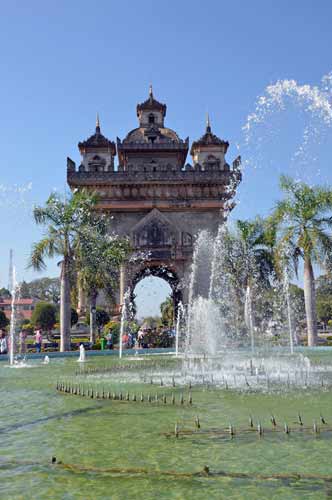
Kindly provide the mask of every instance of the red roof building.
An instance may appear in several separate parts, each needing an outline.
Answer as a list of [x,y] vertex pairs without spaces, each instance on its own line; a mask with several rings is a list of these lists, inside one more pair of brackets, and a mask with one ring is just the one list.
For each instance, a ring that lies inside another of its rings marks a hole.
[[[35,299],[26,298],[24,299],[17,299],[15,302],[15,306],[17,314],[21,319],[31,319],[32,313],[34,309],[36,301]],[[12,299],[0,298],[0,308],[5,314],[8,319],[11,317]]]

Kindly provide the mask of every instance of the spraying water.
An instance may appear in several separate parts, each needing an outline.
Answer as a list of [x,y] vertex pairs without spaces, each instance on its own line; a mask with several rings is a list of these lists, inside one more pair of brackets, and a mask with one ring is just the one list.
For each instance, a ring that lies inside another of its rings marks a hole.
[[177,312],[176,330],[175,347],[175,356],[178,357],[179,351],[179,339],[181,332],[181,323],[184,317],[185,312],[184,310],[183,303],[180,301],[178,305]]
[[17,322],[16,314],[17,300],[19,297],[19,288],[16,281],[16,271],[13,265],[12,272],[12,288],[11,295],[12,293],[11,308],[10,329],[9,338],[10,342],[9,349],[9,360],[10,366],[14,365],[15,348],[16,336],[16,320]]
[[251,347],[251,351],[253,354],[255,350],[254,329],[253,319],[252,302],[252,294],[250,285],[248,285],[246,290],[245,299],[245,322],[249,331],[250,335]]
[[286,300],[287,308],[287,315],[288,323],[289,337],[290,351],[292,355],[294,352],[294,340],[292,324],[291,305],[290,299],[289,280],[289,275],[288,271],[287,266],[285,266],[284,271],[284,291]]
[[121,322],[120,326],[119,343],[119,356],[120,360],[122,358],[123,346],[123,337],[125,329],[125,323],[126,323],[129,310],[128,305],[129,300],[130,296],[130,290],[128,289],[125,293],[124,295],[121,313]]
[[[77,361],[82,363],[86,361],[86,356],[85,349],[83,344],[80,344],[79,351],[79,359]],[[48,361],[49,363],[49,360]]]
[[266,166],[269,166],[269,181],[271,186],[271,175],[285,173],[308,183],[316,182],[320,175],[325,182],[325,177],[329,176],[329,153],[332,142],[332,72],[323,77],[319,85],[301,84],[294,80],[284,79],[267,86],[262,94],[257,98],[254,111],[249,114],[245,124],[242,128],[244,136],[239,146],[245,158],[245,165],[255,168],[262,168],[262,173],[255,177],[260,183],[260,175],[266,175]]

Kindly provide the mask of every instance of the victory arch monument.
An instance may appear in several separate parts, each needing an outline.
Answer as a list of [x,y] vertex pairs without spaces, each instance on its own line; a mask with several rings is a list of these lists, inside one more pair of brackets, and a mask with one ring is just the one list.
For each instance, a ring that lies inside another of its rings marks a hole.
[[[186,304],[188,299],[188,284],[195,238],[203,228],[215,234],[220,223],[224,221],[234,205],[232,199],[241,178],[239,156],[230,167],[225,158],[229,144],[212,133],[208,118],[204,136],[191,144],[190,152],[192,164],[186,162],[189,149],[189,138],[181,139],[176,132],[165,126],[166,106],[156,100],[150,87],[148,99],[136,107],[138,127],[131,130],[123,140],[117,138],[116,143],[108,139],[102,134],[98,117],[94,134],[78,145],[82,160],[78,168],[71,159],[67,158],[67,181],[71,189],[86,188],[99,194],[98,208],[112,217],[111,230],[122,236],[129,236],[134,256],[139,254],[140,258],[131,258],[121,269],[117,294],[118,307],[122,304],[126,289],[133,296],[135,286],[144,276],[152,275],[165,279],[171,287],[175,305],[181,300]],[[114,167],[116,155],[118,166]]]

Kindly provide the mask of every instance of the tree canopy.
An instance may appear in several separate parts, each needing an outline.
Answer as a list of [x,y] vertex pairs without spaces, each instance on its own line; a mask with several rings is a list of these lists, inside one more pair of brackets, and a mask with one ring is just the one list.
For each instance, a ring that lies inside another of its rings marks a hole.
[[299,260],[302,259],[304,263],[304,288],[308,338],[308,345],[315,345],[317,338],[317,322],[315,285],[313,263],[317,263],[321,267],[330,268],[332,261],[332,239],[331,235],[332,223],[332,189],[316,186],[310,186],[302,182],[298,182],[289,177],[281,176],[280,186],[285,198],[277,203],[270,220],[271,226],[277,229],[277,237],[276,254],[279,261],[286,261],[291,264],[297,275]]
[[35,308],[32,314],[31,323],[36,327],[42,328],[44,330],[48,331],[52,330],[56,322],[56,316],[57,310],[54,304],[49,303],[45,302],[38,302],[35,306]]
[[3,329],[7,327],[9,323],[9,321],[6,316],[4,312],[1,309],[0,312],[0,329]]
[[59,278],[54,278],[44,277],[28,282],[22,281],[20,288],[20,296],[23,298],[34,298],[42,301],[51,302],[55,304],[59,304],[60,300],[60,282]]
[[72,282],[76,279],[78,254],[81,240],[87,241],[88,233],[92,235],[100,230],[104,231],[106,224],[106,219],[95,211],[97,196],[81,189],[80,191],[76,191],[69,197],[63,197],[58,194],[51,194],[44,206],[38,206],[34,208],[34,214],[35,222],[46,229],[44,236],[40,241],[34,244],[29,262],[30,266],[37,270],[46,269],[45,258],[61,257],[61,271],[60,278],[61,282],[60,297],[60,317],[61,351],[70,349],[71,303],[70,295]]
[[160,304],[161,318],[162,323],[166,326],[170,327],[174,325],[174,305],[173,300],[171,296],[170,296],[165,299],[165,301]]
[[1,288],[0,289],[0,298],[7,299],[11,298],[11,293],[7,288],[3,287]]

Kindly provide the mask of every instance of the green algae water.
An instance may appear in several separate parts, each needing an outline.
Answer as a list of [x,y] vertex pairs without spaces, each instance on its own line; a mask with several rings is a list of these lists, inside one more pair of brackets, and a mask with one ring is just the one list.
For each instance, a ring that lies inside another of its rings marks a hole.
[[[84,368],[78,365],[75,358],[52,359],[49,365],[42,365],[40,360],[32,360],[29,367],[17,369],[0,364],[1,387],[0,434],[0,498],[9,499],[208,499],[272,499],[318,499],[332,497],[332,406],[331,393],[327,388],[277,391],[272,393],[238,392],[201,385],[190,389],[193,404],[189,404],[189,389],[180,387],[164,387],[156,384],[123,382],[114,370],[120,362],[114,357],[100,358],[88,357]],[[109,390],[122,395],[124,400],[107,400],[65,393],[55,390],[59,380],[97,391]],[[332,351],[313,355],[316,360],[332,360]],[[88,376],[79,372],[90,369],[98,374]],[[110,371],[103,375],[97,371],[106,366]],[[256,429],[258,422],[264,430],[261,436]],[[313,431],[314,420],[319,428],[318,434]],[[230,424],[235,433],[232,437],[228,431]],[[271,414],[278,426],[271,425]],[[125,401],[126,393],[130,392],[130,401]],[[291,433],[283,432],[286,423]],[[132,401],[132,394],[137,395],[136,402]],[[300,413],[303,426],[297,421]],[[151,403],[147,401],[147,394],[151,395]],[[250,428],[250,417],[255,427]],[[170,403],[174,393],[175,404]],[[143,392],[144,402],[140,401]]]

